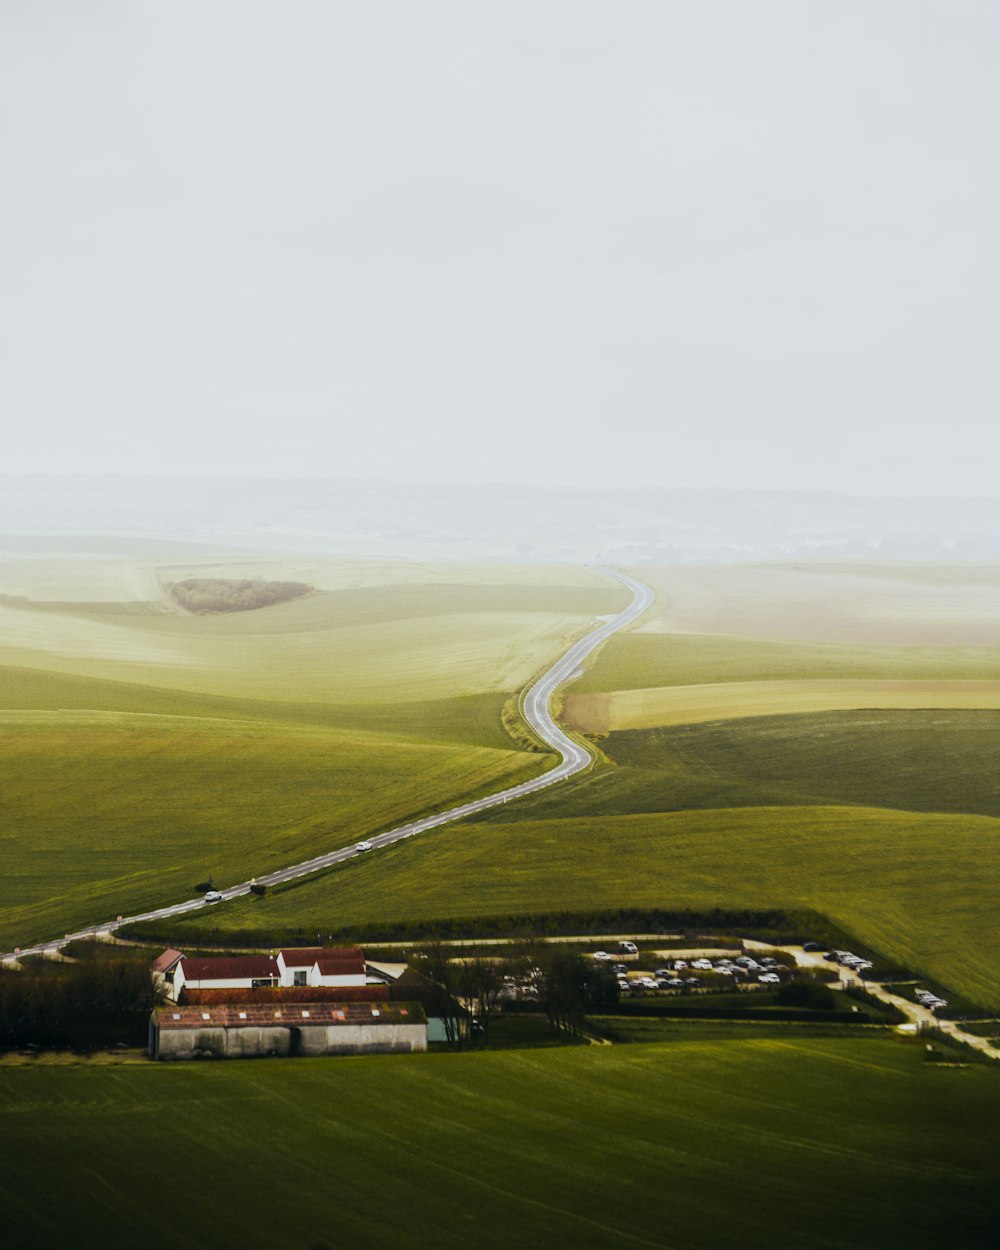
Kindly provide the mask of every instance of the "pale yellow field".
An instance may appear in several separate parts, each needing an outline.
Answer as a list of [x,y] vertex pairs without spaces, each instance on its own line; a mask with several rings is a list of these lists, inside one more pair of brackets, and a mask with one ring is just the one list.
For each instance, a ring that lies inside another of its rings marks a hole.
[[81,552],[70,554],[13,551],[14,543],[0,539],[0,594],[42,603],[49,602],[85,604],[147,602],[178,610],[164,590],[170,583],[191,578],[252,578],[303,581],[321,590],[339,590],[390,585],[558,585],[586,587],[604,583],[595,574],[576,566],[434,563],[342,559],[319,556],[279,556],[222,552],[209,546],[189,545],[189,554],[178,560],[176,546],[169,548],[170,558],[165,560],[152,542],[148,556],[113,556],[102,550],[86,551],[87,539],[80,539]]
[[720,566],[655,568],[645,565],[634,572],[658,591],[659,604],[637,632],[730,634],[750,638],[873,645],[994,647],[1000,645],[1000,586],[988,582],[977,565],[966,582],[932,583],[886,575],[823,571],[791,566]]
[[702,685],[663,687],[568,695],[564,701],[563,720],[583,732],[605,734],[615,731],[782,714],[867,709],[1000,709],[1000,681],[930,681],[790,680],[718,683]]
[[247,634],[242,619],[161,616],[133,622],[87,620],[63,615],[0,609],[0,663],[153,685],[164,688],[243,697],[350,703],[359,701],[403,702],[517,688],[568,645],[590,618],[558,613],[466,614],[383,622],[363,626]]
[[[516,689],[561,651],[599,613],[614,608],[624,596],[601,576],[579,568],[358,563],[314,558],[225,559],[195,554],[183,565],[159,566],[144,561],[37,557],[0,561],[0,593],[14,597],[0,604],[0,664],[226,696],[332,703],[402,703]],[[221,576],[305,581],[318,589],[315,595],[251,612],[195,617],[169,600],[163,587],[187,576]],[[149,608],[127,613],[113,599],[145,602]]]

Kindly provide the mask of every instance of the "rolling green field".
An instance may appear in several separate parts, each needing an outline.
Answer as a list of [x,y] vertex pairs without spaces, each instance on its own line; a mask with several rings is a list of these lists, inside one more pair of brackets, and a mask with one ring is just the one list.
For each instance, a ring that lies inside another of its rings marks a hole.
[[[401,821],[532,776],[550,763],[525,737],[514,741],[503,728],[515,692],[601,613],[616,609],[624,595],[604,578],[582,570],[354,565],[341,561],[249,560],[217,565],[198,555],[168,570],[135,558],[8,560],[0,566],[0,686],[0,780],[6,817],[0,835],[0,947],[29,944],[84,925],[189,896],[207,878],[224,885],[305,859]],[[251,611],[199,617],[172,605],[162,586],[198,574],[309,578],[317,590],[300,599]],[[120,601],[87,597],[89,568],[92,594],[131,596]]]
[[[11,1250],[40,1250],[78,1247],[247,1247],[371,1247],[647,1246],[676,1250],[770,1250],[777,1245],[824,1250],[924,1250],[957,1243],[970,1249],[994,1245],[998,1198],[984,1162],[996,1159],[1000,1129],[1000,1082],[992,1070],[926,1064],[921,1044],[887,1038],[815,1039],[789,1029],[785,1038],[709,1041],[474,1054],[182,1065],[0,1068],[0,1241]],[[59,1202],[42,1200],[50,1177],[59,1177]]]
[[[598,744],[614,766],[574,779],[556,791],[530,797],[517,805],[519,818],[613,815],[691,809],[784,805],[855,806],[897,809],[902,823],[906,812],[961,812],[1000,817],[1000,711],[879,710],[759,717],[613,733]],[[482,819],[510,819],[511,813],[491,813]]]
[[0,885],[0,944],[20,945],[158,903],[192,896],[196,884],[210,878],[222,884],[282,867],[400,821],[413,812],[436,809],[451,796],[478,793],[534,774],[548,757],[509,749],[416,741],[372,733],[248,720],[218,720],[206,717],[78,711],[53,713],[0,713],[0,787],[4,795],[5,819],[0,835],[4,872]]

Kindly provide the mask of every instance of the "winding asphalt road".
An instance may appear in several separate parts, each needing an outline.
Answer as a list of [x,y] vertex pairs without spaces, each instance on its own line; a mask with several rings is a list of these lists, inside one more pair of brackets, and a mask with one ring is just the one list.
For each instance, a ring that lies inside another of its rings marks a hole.
[[[652,605],[654,594],[648,586],[624,573],[604,568],[596,570],[620,583],[632,592],[633,600],[622,612],[607,620],[571,646],[567,652],[526,690],[520,703],[524,718],[541,740],[561,757],[556,767],[528,781],[432,815],[406,823],[368,839],[372,851],[360,851],[356,843],[219,891],[225,901],[248,894],[252,884],[272,886],[300,878],[427,831],[552,786],[587,768],[595,757],[589,748],[569,736],[554,721],[549,707],[554,690],[575,673],[586,658],[607,638],[634,622]],[[56,954],[71,941],[111,934],[124,925],[176,916],[213,906],[200,897],[136,915],[118,917],[113,921],[95,925],[55,940],[0,954],[0,961],[12,961],[20,956],[34,954]]]

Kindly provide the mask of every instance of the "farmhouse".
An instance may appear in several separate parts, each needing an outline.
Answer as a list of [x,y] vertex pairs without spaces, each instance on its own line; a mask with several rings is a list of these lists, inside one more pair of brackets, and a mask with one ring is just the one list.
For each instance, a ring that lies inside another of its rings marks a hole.
[[364,987],[367,983],[365,956],[360,947],[294,948],[280,950],[277,956],[250,955],[192,958],[175,951],[165,951],[154,964],[154,975],[158,976],[165,992],[173,999],[178,1000],[183,990],[252,989],[268,987]]
[[361,947],[339,947],[335,948],[292,948],[279,950],[277,958],[281,986],[364,986],[366,982],[366,961]]
[[183,957],[175,964],[171,997],[176,999],[184,989],[248,989],[280,985],[280,974],[277,962],[273,956],[252,955],[202,958]]
[[427,1050],[427,1021],[421,1006],[415,1003],[264,1002],[261,995],[253,1002],[185,1006],[172,1004],[154,1009],[150,1023],[149,1055],[156,1059],[232,1058],[243,1057],[327,1055],[362,1053],[409,1053]]

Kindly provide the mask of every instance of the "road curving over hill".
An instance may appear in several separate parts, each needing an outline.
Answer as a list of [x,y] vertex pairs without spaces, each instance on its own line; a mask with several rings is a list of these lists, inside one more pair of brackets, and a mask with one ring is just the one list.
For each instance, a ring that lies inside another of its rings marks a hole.
[[[560,757],[556,766],[535,778],[429,816],[417,819],[371,837],[365,843],[371,850],[360,850],[356,843],[218,891],[225,901],[249,894],[252,885],[273,886],[292,881],[441,826],[550,787],[588,768],[596,754],[583,742],[570,736],[556,722],[549,709],[554,691],[571,677],[601,643],[642,616],[654,602],[654,590],[634,578],[616,570],[602,568],[594,570],[624,585],[632,594],[632,600],[623,611],[609,618],[578,640],[547,670],[530,685],[521,697],[521,709],[525,720],[541,741]],[[173,905],[97,924],[51,941],[0,954],[0,961],[13,961],[23,955],[56,954],[71,941],[109,935],[125,925],[173,917],[216,905],[199,896]]]

